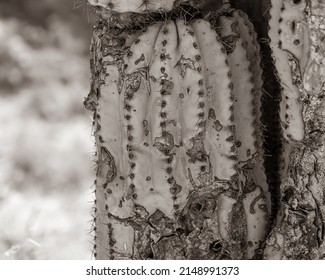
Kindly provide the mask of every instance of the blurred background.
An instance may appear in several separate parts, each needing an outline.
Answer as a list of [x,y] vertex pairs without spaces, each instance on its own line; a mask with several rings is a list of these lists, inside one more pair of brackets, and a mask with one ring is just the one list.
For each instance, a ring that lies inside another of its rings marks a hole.
[[0,0],[0,224],[0,259],[91,259],[91,211],[93,196],[91,187],[94,179],[94,145],[91,133],[91,120],[88,113],[83,107],[82,103],[89,90],[89,48],[92,26],[91,17],[83,0],[62,0]]

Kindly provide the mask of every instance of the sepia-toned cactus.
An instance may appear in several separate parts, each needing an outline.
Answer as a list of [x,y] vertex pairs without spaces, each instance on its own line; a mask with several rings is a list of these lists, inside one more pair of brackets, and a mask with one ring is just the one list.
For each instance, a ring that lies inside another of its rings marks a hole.
[[[83,104],[92,112],[97,151],[97,171],[94,216],[95,258],[100,259],[253,259],[290,257],[288,233],[283,233],[290,227],[284,218],[287,208],[282,202],[288,198],[288,175],[293,167],[292,160],[299,155],[306,140],[306,107],[302,103],[303,84],[302,79],[313,80],[312,74],[304,69],[312,67],[306,58],[309,41],[308,32],[302,22],[305,18],[306,4],[302,1],[272,1],[269,32],[270,44],[279,82],[282,87],[279,117],[285,141],[282,151],[283,160],[280,211],[275,222],[272,216],[274,196],[269,186],[264,166],[263,105],[263,74],[258,37],[248,16],[242,11],[231,7],[227,1],[177,0],[145,1],[141,0],[88,0],[96,8],[100,18],[94,29],[91,47],[91,91]],[[299,192],[299,196],[311,197]]]

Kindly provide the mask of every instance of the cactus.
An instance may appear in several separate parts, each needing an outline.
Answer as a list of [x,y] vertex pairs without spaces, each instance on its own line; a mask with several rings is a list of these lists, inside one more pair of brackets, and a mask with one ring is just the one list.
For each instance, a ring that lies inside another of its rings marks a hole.
[[[304,107],[301,96],[306,91],[316,91],[310,82],[303,83],[311,88],[303,88],[301,80],[314,81],[311,70],[316,66],[304,58],[309,42],[308,30],[302,24],[306,7],[303,3],[292,4],[290,0],[272,1],[269,34],[272,53],[282,91],[279,116],[286,143],[282,152],[286,167],[282,171],[283,182],[281,186],[281,211],[272,230],[272,203],[274,196],[267,182],[264,165],[263,131],[262,114],[263,79],[258,38],[253,25],[245,13],[219,1],[215,1],[212,10],[210,1],[178,0],[153,1],[133,0],[89,0],[90,4],[95,6],[100,17],[94,29],[91,47],[91,90],[84,103],[86,108],[93,112],[93,122],[97,151],[97,162],[94,239],[96,259],[251,259],[288,257],[291,253],[287,245],[293,238],[284,232],[289,228],[287,206],[283,201],[295,197],[296,191],[288,192],[292,168],[297,166],[296,160],[306,153],[306,131],[312,131],[305,122],[314,108]],[[313,203],[303,210],[321,214],[321,204]],[[316,194],[311,191],[308,195],[304,192],[297,194],[309,202]],[[317,215],[309,218],[311,224],[321,223]],[[311,166],[309,157],[305,165]],[[308,227],[315,233],[315,227]]]

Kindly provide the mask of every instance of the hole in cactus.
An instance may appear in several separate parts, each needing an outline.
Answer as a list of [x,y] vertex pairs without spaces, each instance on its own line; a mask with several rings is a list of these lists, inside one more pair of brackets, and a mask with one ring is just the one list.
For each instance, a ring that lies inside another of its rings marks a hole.
[[171,177],[167,179],[167,181],[170,185],[171,184],[174,182],[174,179],[175,178]]
[[192,203],[191,209],[195,212],[201,212],[203,211],[205,207],[204,208],[204,203],[198,202],[193,204]]
[[210,250],[216,253],[220,253],[222,249],[222,245],[220,241],[218,240],[214,241],[209,245],[209,250]]
[[148,259],[154,259],[154,255],[152,251],[148,253],[147,258]]
[[294,194],[294,192],[292,188],[287,188],[284,192],[284,194],[282,200],[287,203],[288,203],[293,196]]
[[264,204],[260,204],[259,206],[258,204],[259,209],[260,209],[265,212],[267,212],[267,206]]
[[296,4],[300,4],[301,2],[301,0],[293,0],[293,3]]
[[184,234],[185,231],[181,228],[176,228],[176,232],[180,235]]
[[201,128],[205,126],[205,122],[199,122],[198,125],[198,127],[202,127]]
[[171,174],[173,170],[172,171],[172,167],[167,167],[166,171],[168,173],[166,174]]
[[300,40],[299,39],[295,39],[293,42],[294,45],[299,45],[300,44]]

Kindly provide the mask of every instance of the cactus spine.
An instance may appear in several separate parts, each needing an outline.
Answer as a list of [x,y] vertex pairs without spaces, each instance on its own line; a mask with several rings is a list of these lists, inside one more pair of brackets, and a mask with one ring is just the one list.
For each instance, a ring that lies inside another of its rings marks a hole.
[[279,116],[285,141],[283,155],[285,164],[282,173],[281,197],[279,214],[271,232],[271,193],[268,186],[264,169],[262,106],[263,83],[261,66],[260,49],[254,27],[244,12],[220,4],[214,11],[206,11],[209,1],[173,0],[160,1],[126,0],[88,0],[97,8],[100,18],[94,30],[91,52],[92,87],[85,103],[86,108],[93,112],[98,164],[96,183],[95,224],[95,255],[97,259],[259,259],[263,257],[267,259],[321,257],[320,245],[323,241],[322,165],[323,157],[321,132],[323,123],[322,102],[319,97],[323,86],[317,81],[314,70],[323,77],[322,61],[317,54],[322,47],[312,49],[308,60],[306,54],[310,45],[318,46],[317,38],[323,36],[319,17],[309,16],[321,2],[309,3],[289,0],[273,1],[270,10],[269,36],[272,53],[282,91]]

